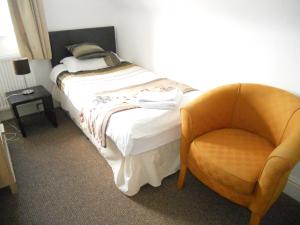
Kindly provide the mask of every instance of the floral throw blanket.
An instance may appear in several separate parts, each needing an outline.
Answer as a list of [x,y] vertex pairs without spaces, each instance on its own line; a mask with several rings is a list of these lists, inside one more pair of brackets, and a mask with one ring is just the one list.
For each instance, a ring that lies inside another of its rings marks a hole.
[[[189,86],[164,78],[158,78],[147,82],[136,85],[127,86],[123,88],[115,89],[109,89],[105,91],[96,91],[93,95],[93,97],[88,99],[88,100],[81,110],[80,115],[81,126],[88,129],[89,133],[95,137],[95,140],[99,142],[102,147],[106,147],[106,132],[109,121],[112,115],[119,112],[136,108],[141,108],[136,103],[138,93],[145,91],[151,91],[153,90],[161,92],[169,91],[173,89],[177,89],[184,93],[195,90]],[[57,77],[56,83],[60,90],[64,92],[67,91],[66,85],[74,78],[76,78],[76,82],[80,84],[82,78],[84,79],[92,76],[98,77],[102,75],[109,75],[119,73],[126,74],[129,69],[136,67],[136,65],[126,62],[121,62],[119,65],[102,69],[91,71],[86,71],[74,73],[70,73],[66,71],[60,73]],[[91,86],[94,80],[90,78]]]
[[89,104],[84,107],[80,115],[81,123],[82,127],[87,127],[89,132],[99,141],[102,147],[106,147],[106,132],[109,121],[112,115],[115,113],[130,109],[139,108],[139,106],[135,103],[137,94],[142,91],[149,90],[154,90],[162,92],[169,91],[176,88],[180,90],[184,93],[195,90],[189,86],[170,80],[166,78],[161,78],[145,83],[124,88],[121,89],[97,93]]

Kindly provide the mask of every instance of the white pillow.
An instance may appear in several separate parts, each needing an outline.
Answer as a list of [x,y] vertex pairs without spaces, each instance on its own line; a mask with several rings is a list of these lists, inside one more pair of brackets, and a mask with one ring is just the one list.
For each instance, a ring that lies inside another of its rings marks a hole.
[[73,56],[64,58],[59,62],[62,63],[66,66],[66,67],[68,71],[72,73],[82,71],[87,71],[100,69],[108,67],[108,66],[105,61],[104,58],[97,58],[81,60],[78,59]]
[[57,77],[61,72],[66,71],[67,71],[67,69],[65,65],[63,64],[59,64],[54,67],[53,68],[51,71],[50,75],[50,79],[56,84]]

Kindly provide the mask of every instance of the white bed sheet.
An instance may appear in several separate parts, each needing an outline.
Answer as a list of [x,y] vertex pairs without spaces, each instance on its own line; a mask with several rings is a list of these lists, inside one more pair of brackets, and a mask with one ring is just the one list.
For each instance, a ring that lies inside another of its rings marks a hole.
[[[115,144],[123,156],[136,155],[159,147],[179,139],[180,135],[180,112],[179,107],[172,110],[149,109],[139,108],[120,112],[113,114],[108,125],[106,133]],[[80,112],[82,108],[95,92],[121,88],[126,86],[140,84],[159,78],[160,77],[156,74],[137,66],[126,69],[126,71],[120,71],[105,75],[93,76],[81,78],[73,78],[65,84],[64,95],[69,98],[76,111]],[[181,102],[181,106],[194,99],[201,94],[199,91],[185,93]],[[54,71],[51,75],[51,80],[56,80]],[[55,68],[52,70],[62,71],[62,66],[60,69]],[[78,112],[78,118],[72,118],[78,120],[79,118],[79,114]]]
[[109,137],[107,140],[107,147],[105,148],[98,145],[97,142],[87,129],[80,126],[80,119],[78,116],[79,113],[73,105],[68,97],[56,87],[53,90],[53,97],[60,101],[62,108],[68,112],[70,117],[95,146],[100,153],[111,167],[115,184],[120,191],[126,195],[131,196],[137,194],[141,187],[146,184],[149,184],[155,187],[160,186],[163,179],[168,176],[178,171],[180,159],[179,148],[179,140],[177,140],[167,144],[136,155],[123,156],[122,154],[113,141]]

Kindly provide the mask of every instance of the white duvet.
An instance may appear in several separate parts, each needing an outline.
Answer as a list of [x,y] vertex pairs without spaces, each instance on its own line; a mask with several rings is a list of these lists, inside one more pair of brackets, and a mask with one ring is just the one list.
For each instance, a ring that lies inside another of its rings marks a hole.
[[[153,109],[140,108],[119,112],[112,115],[107,128],[106,135],[111,138],[121,152],[123,156],[134,155],[154,149],[180,138],[180,107],[198,96],[201,92],[194,91],[184,94],[179,107],[171,110]],[[73,77],[64,84],[64,93],[70,100],[75,108],[80,112],[83,108],[96,92],[122,88],[128,86],[140,84],[154,80],[161,77],[156,74],[138,66],[134,66],[125,70],[118,71],[103,75],[99,75],[83,77]],[[56,78],[60,72],[66,70],[63,64],[54,67],[50,75],[51,81],[56,82]]]

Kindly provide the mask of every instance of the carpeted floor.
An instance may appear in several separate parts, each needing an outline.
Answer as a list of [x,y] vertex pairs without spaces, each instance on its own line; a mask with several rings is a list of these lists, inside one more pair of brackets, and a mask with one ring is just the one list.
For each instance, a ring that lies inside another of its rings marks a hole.
[[[59,126],[56,130],[44,118],[42,114],[33,115],[25,118],[26,128],[28,135],[26,139],[22,138],[9,144],[12,159],[16,175],[19,190],[18,194],[12,196],[7,188],[0,190],[0,225],[49,224],[53,225],[57,224],[68,225],[95,224],[145,225],[168,225],[186,224],[209,225],[246,225],[249,219],[249,211],[222,198],[207,188],[190,175],[188,175],[184,189],[180,190],[176,189],[177,174],[170,176],[164,180],[162,186],[155,188],[145,185],[135,197],[126,197],[116,188],[113,182],[111,169],[94,147],[81,132],[61,110],[57,111]],[[300,224],[300,204],[286,195],[282,195],[263,220],[262,225],[293,225]]]

